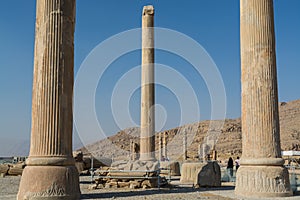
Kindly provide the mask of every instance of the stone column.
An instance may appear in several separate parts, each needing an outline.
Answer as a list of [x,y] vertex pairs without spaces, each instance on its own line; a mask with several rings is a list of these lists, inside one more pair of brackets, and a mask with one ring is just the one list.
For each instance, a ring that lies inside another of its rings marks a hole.
[[242,114],[243,152],[240,164],[242,165],[238,170],[235,190],[236,194],[241,196],[272,197],[279,197],[291,195],[288,173],[287,169],[283,167],[284,160],[281,157],[278,108],[278,99],[276,69],[275,42],[274,27],[273,0],[240,0],[240,19],[241,49],[241,74],[242,88]]
[[186,132],[184,129],[183,138],[183,160],[186,161],[187,159],[187,137]]
[[205,162],[207,161],[207,157],[209,146],[205,143],[204,142],[201,149],[202,153],[202,161]]
[[130,160],[133,161],[134,159],[134,143],[133,139],[130,139]]
[[26,162],[27,165],[24,170],[19,187],[18,199],[80,199],[79,177],[72,154],[72,129],[73,125],[72,112],[72,103],[74,71],[73,72],[74,60],[74,39],[75,17],[75,0],[37,0],[34,64],[34,70],[32,100],[32,119],[31,138],[30,155]]
[[160,132],[159,135],[159,161],[162,161],[163,155],[163,141],[162,132]]
[[154,99],[154,44],[154,27],[153,29],[154,21],[154,7],[150,5],[143,8],[142,21],[142,59],[141,96],[141,127],[140,150],[140,160],[146,161],[155,160],[155,140],[154,136],[155,132],[155,122]]
[[163,134],[163,155],[165,158],[166,160],[168,158],[167,147],[167,134],[165,131]]

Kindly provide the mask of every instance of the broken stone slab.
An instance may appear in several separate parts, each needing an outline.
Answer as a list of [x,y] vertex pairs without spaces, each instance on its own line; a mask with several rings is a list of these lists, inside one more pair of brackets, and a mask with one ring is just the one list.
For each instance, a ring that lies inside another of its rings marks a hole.
[[95,172],[102,176],[107,176],[100,178],[96,179],[96,184],[98,185],[102,184],[105,188],[109,188],[118,187],[135,189],[136,188],[153,188],[158,186],[157,181],[158,183],[158,178],[163,179],[162,177],[158,177],[159,173],[158,171],[159,167],[158,161],[143,161],[137,160],[133,161],[129,160],[120,160],[112,163],[112,167],[108,168],[109,167],[103,167]]
[[82,151],[73,151],[73,156],[76,162],[83,162],[83,155]]
[[154,171],[159,169],[159,165],[158,161],[142,161],[138,160],[134,161],[122,160],[121,161],[117,161],[112,163],[110,170],[117,170],[134,171]]
[[22,175],[23,171],[25,167],[25,163],[16,163],[18,164],[14,164],[10,165],[10,167],[7,173],[9,175],[17,176]]
[[198,185],[201,187],[220,187],[221,185],[221,172],[219,164],[216,162],[209,162],[201,168],[199,172],[199,167],[198,169],[198,173],[194,180],[194,185]]
[[[111,163],[108,159],[97,158],[93,158],[93,168],[95,168],[93,169],[102,167],[106,166]],[[88,170],[91,169],[91,158],[88,156],[83,156],[84,170]]]
[[182,168],[180,182],[183,183],[188,183],[193,184],[194,182],[195,177],[197,176],[197,172],[201,170],[199,169],[203,169],[201,168],[207,163],[194,162],[187,162],[182,164]]
[[136,189],[140,187],[140,183],[136,181],[131,181],[129,182],[130,184],[129,188],[132,189]]
[[169,172],[171,176],[180,176],[180,167],[179,162],[174,162],[162,161],[164,162],[160,162],[161,174],[164,175],[169,175]]
[[8,172],[10,167],[9,164],[1,164],[0,167],[0,174],[2,174],[6,175]]
[[212,161],[212,162],[203,163],[197,162],[183,163],[182,168],[182,170],[180,182],[183,183],[188,183],[201,186],[212,187],[216,187],[221,186],[221,171],[219,166],[217,162],[216,161]]
[[148,180],[143,180],[141,184],[141,187],[144,189],[150,188],[154,188],[158,186],[158,184],[157,179],[146,179]]
[[125,160],[117,160],[119,161],[115,161],[111,164],[111,168],[123,166],[124,165],[125,166],[126,165],[131,161]]
[[89,190],[93,190],[97,189],[98,185],[96,184],[92,184],[94,185],[90,185],[88,188]]
[[[109,172],[107,176],[117,177],[123,177],[121,176],[125,177],[140,178],[148,176],[146,177],[153,177],[158,175],[155,173],[138,172],[132,171],[134,172],[129,172],[125,171],[127,172]],[[123,178],[119,178],[121,179]]]

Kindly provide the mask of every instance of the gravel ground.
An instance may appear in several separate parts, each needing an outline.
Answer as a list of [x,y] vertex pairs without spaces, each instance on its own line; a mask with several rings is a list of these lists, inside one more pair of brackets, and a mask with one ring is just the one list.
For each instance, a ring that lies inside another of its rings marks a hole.
[[[124,199],[128,200],[137,199],[158,200],[181,199],[195,200],[204,199],[217,199],[222,200],[239,199],[234,194],[234,186],[227,184],[219,188],[210,189],[208,188],[201,188],[195,189],[190,186],[192,185],[179,185],[178,181],[171,182],[175,185],[172,189],[168,188],[161,188],[161,190],[155,189],[146,189],[148,190],[138,189],[133,190],[131,189],[103,189],[89,190],[88,188],[90,185],[90,177],[80,177],[80,185],[82,194],[81,199],[99,199],[103,200],[108,199]],[[20,179],[21,177],[6,176],[6,177],[0,179],[0,200],[15,200],[19,185]],[[278,198],[281,200],[299,200],[300,196],[294,196],[287,198]],[[276,200],[273,197],[272,200]]]

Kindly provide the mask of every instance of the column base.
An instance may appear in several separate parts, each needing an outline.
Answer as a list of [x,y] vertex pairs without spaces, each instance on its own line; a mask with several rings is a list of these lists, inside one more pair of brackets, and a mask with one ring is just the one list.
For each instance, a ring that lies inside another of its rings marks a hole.
[[237,172],[236,178],[236,182],[235,193],[237,196],[246,197],[283,197],[292,196],[292,192],[290,186],[288,170],[282,166],[258,166],[244,165],[239,168]]
[[80,199],[79,176],[77,170],[75,166],[26,166],[23,172],[21,180],[17,197],[18,200],[43,200],[47,199],[52,200],[75,200]]
[[154,153],[140,153],[140,157],[139,160],[142,161],[157,161],[157,160],[154,155]]

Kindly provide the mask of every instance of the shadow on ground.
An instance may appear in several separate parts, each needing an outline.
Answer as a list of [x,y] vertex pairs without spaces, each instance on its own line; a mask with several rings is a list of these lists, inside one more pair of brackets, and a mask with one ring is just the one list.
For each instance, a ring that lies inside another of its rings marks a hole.
[[130,197],[134,197],[151,195],[160,194],[170,194],[183,193],[181,192],[188,193],[200,192],[215,191],[219,191],[234,190],[234,186],[223,186],[225,187],[213,188],[199,188],[185,187],[165,188],[161,188],[160,190],[156,189],[142,190],[123,191],[125,190],[120,191],[119,192],[117,188],[115,192],[105,192],[105,189],[101,189],[97,190],[100,192],[96,193],[82,194],[80,199],[86,199],[107,198],[111,198]]

